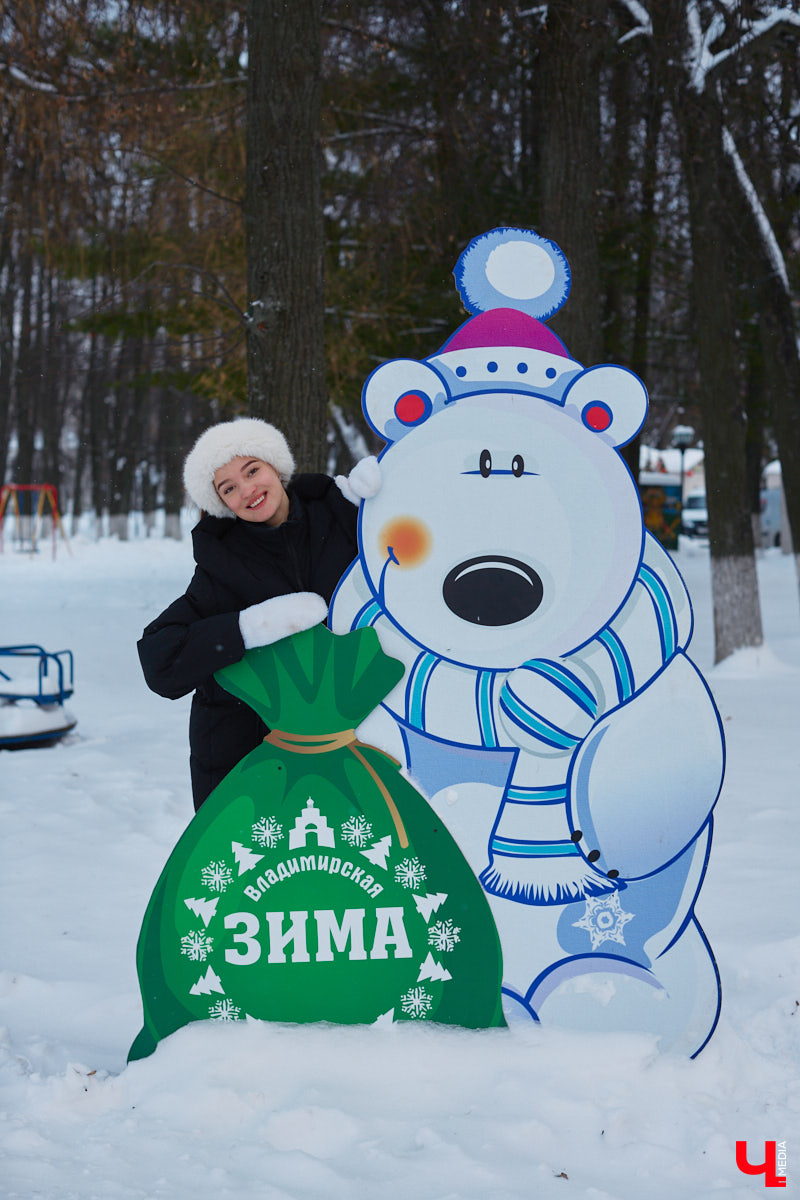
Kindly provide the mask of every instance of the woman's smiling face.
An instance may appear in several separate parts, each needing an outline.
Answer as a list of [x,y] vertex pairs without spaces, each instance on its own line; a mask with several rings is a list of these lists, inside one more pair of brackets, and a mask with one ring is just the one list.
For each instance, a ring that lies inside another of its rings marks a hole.
[[246,521],[278,526],[287,519],[289,511],[289,499],[277,471],[268,463],[255,457],[237,456],[221,467],[214,473],[214,486],[219,496],[234,515]]

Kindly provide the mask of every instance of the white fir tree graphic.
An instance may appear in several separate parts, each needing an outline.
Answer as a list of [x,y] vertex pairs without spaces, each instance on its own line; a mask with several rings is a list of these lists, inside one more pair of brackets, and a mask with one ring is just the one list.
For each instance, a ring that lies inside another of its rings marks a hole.
[[397,864],[394,871],[396,881],[406,888],[416,890],[426,878],[426,871],[423,865],[417,857],[407,857]]
[[219,977],[210,965],[206,971],[190,989],[190,995],[209,995],[212,993],[220,993],[224,994],[224,988]]
[[452,979],[450,972],[434,959],[430,951],[422,964],[421,964],[418,976],[418,983],[425,980],[440,981],[446,981]]
[[212,898],[214,899],[187,897],[184,902],[193,914],[202,919],[205,927],[207,927],[210,921],[215,916],[217,906],[219,902],[219,897]]
[[394,1010],[393,1008],[377,1017],[372,1024],[378,1027],[390,1027],[394,1022]]
[[233,841],[231,847],[235,861],[238,866],[238,874],[239,876],[253,869],[262,860],[264,856],[255,852],[241,843]]
[[386,835],[375,843],[369,849],[361,851],[362,855],[371,863],[385,870],[388,869],[387,858],[390,852],[392,840],[391,835]]
[[362,815],[356,815],[349,818],[341,827],[342,837],[349,845],[360,849],[367,845],[368,840],[372,835],[372,824]]
[[204,962],[213,947],[213,939],[200,932],[193,932],[180,938],[181,954],[187,956],[190,960]]
[[455,926],[453,921],[449,919],[436,921],[428,931],[428,943],[440,952],[451,951],[460,940],[461,928]]
[[283,836],[283,826],[273,816],[259,818],[252,827],[252,836],[254,841],[262,847],[275,848]]
[[426,923],[429,923],[432,915],[445,903],[448,897],[445,893],[428,893],[421,896],[415,895],[413,898],[418,911]]
[[421,985],[410,989],[401,996],[401,1003],[402,1011],[413,1019],[424,1017],[430,1010],[432,1006],[432,997]]
[[239,1020],[241,1010],[228,999],[224,999],[215,1003],[209,1007],[209,1019],[229,1022]]
[[213,861],[201,870],[202,883],[211,890],[218,892],[224,892],[232,880],[232,872],[225,862],[221,861]]

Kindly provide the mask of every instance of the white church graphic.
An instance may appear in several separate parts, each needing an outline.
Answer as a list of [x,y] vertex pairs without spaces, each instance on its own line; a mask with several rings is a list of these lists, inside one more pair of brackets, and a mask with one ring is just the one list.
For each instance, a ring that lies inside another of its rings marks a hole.
[[305,848],[309,830],[314,830],[318,847],[335,847],[335,832],[329,825],[326,818],[315,805],[311,797],[309,797],[306,807],[302,810],[289,834],[289,849]]

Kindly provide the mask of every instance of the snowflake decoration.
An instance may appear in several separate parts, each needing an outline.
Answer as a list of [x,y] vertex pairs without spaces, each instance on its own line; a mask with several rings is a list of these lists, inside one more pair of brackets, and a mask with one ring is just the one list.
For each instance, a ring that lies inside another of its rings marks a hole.
[[453,950],[460,940],[460,927],[454,926],[453,920],[448,919],[438,921],[432,925],[428,932],[428,943],[440,952]]
[[271,816],[260,818],[252,827],[252,836],[254,841],[261,846],[265,846],[273,849],[283,837],[283,826]]
[[350,845],[359,848],[365,847],[372,834],[372,824],[362,815],[357,815],[349,818],[342,826],[342,838]]
[[615,892],[609,895],[595,898],[587,897],[585,913],[573,926],[587,931],[591,939],[591,949],[594,950],[607,941],[613,941],[625,945],[623,927],[636,915],[623,911],[620,905],[618,893]]
[[432,1006],[432,996],[421,986],[410,988],[401,998],[402,1011],[414,1019],[424,1017],[430,1010]]
[[232,877],[232,871],[224,861],[212,862],[208,866],[203,868],[201,873],[204,886],[208,887],[213,891],[224,892],[231,881]]
[[395,867],[395,880],[404,887],[416,890],[426,878],[425,868],[417,857],[406,858]]
[[213,939],[200,932],[193,932],[180,938],[181,946],[181,954],[189,957],[190,960],[204,962],[213,946]]
[[228,998],[218,1001],[209,1008],[209,1019],[227,1022],[236,1021],[240,1019],[240,1009],[231,1002]]

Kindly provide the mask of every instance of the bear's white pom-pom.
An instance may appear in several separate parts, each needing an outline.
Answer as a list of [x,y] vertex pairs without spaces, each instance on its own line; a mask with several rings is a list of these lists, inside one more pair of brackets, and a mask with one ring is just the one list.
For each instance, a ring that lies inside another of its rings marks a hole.
[[455,269],[456,285],[465,307],[473,314],[499,308],[513,308],[539,319],[549,317],[561,307],[569,294],[571,275],[568,263],[561,249],[553,242],[528,229],[502,227],[490,231],[473,240],[461,255]]

